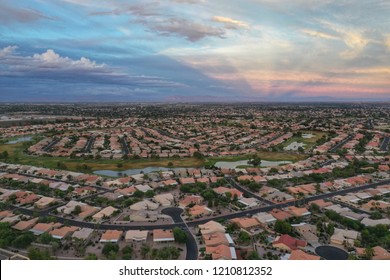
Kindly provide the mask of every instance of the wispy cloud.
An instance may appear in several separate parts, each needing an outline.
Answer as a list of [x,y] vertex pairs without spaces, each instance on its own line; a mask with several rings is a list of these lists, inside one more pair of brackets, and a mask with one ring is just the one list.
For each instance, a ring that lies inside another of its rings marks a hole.
[[4,3],[0,3],[0,23],[4,24],[15,23],[15,22],[22,23],[28,23],[40,20],[45,19],[53,20],[53,18],[45,15],[41,12],[37,10],[29,8],[16,8],[8,4],[7,5],[7,1],[1,1]]
[[152,30],[163,36],[176,36],[183,37],[189,41],[195,42],[207,37],[213,37],[224,38],[225,30],[221,28],[211,26],[201,23],[195,22],[180,18],[170,18],[166,20],[157,20],[153,21],[139,20],[139,22],[148,27]]
[[313,30],[309,29],[302,29],[304,30],[300,30],[304,33],[311,36],[325,39],[329,39],[333,40],[340,39],[340,38],[334,35],[323,32]]
[[223,23],[225,28],[230,29],[248,28],[249,26],[248,24],[242,21],[236,20],[228,17],[218,16],[214,16],[213,19],[214,22]]

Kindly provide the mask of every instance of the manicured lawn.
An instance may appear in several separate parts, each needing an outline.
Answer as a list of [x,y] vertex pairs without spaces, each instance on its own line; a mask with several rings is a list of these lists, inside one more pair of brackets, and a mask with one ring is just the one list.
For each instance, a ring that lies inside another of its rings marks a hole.
[[289,145],[294,142],[307,144],[303,147],[306,150],[308,150],[314,147],[317,141],[317,140],[321,139],[325,134],[326,137],[327,133],[326,132],[310,131],[302,131],[302,134],[311,134],[315,136],[311,138],[307,138],[299,137],[295,136],[289,139],[285,142],[281,144],[283,148],[288,146]]

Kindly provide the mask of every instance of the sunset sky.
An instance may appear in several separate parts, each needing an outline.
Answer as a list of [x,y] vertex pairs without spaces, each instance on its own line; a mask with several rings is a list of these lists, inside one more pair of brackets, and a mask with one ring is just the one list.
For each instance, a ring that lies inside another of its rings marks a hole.
[[127,1],[77,0],[0,0],[0,102],[27,101],[35,102],[124,101],[200,102],[219,101],[233,102],[276,101],[390,101],[390,1],[324,0],[297,0],[293,1],[271,0],[168,0],[164,1],[140,0]]

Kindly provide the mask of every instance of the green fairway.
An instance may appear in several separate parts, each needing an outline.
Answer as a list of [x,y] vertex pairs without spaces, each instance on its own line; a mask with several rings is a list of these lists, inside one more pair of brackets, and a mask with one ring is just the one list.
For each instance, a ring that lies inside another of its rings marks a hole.
[[[87,159],[78,158],[74,159],[57,157],[28,155],[24,151],[32,142],[25,142],[14,144],[0,144],[0,152],[7,151],[9,156],[6,162],[49,168],[58,169],[66,167],[67,170],[82,172],[92,172],[98,170],[110,170],[121,171],[131,169],[150,167],[200,167],[213,165],[219,161],[236,161],[250,159],[251,155],[217,157],[213,157],[202,159],[192,157],[186,158],[146,159],[129,160],[97,159]],[[307,158],[307,155],[302,154],[264,151],[256,152],[262,160],[275,161],[298,161]]]

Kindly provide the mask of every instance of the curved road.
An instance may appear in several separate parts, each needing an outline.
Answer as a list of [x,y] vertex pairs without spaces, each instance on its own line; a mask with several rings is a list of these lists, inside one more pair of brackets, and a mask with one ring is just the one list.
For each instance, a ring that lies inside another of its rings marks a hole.
[[174,223],[174,226],[177,226],[181,228],[185,231],[187,236],[186,247],[186,260],[197,260],[198,256],[198,250],[196,241],[193,235],[190,231],[187,225],[183,220],[181,216],[182,212],[183,214],[183,209],[175,207],[169,207],[171,208],[166,208],[162,210],[163,214],[171,216],[172,219]]

